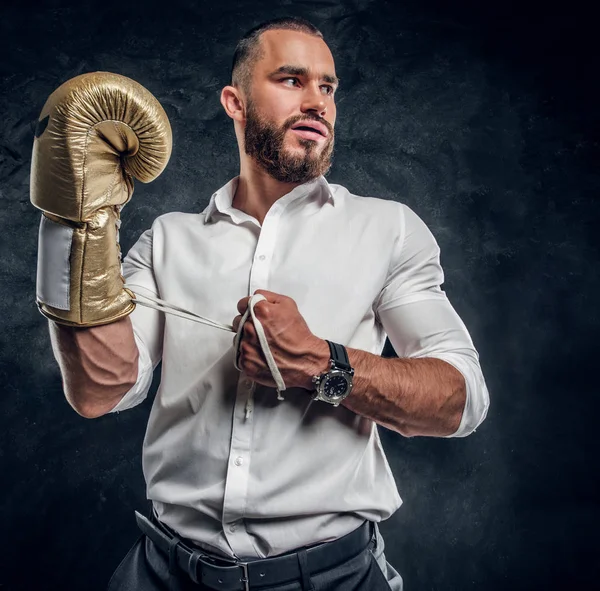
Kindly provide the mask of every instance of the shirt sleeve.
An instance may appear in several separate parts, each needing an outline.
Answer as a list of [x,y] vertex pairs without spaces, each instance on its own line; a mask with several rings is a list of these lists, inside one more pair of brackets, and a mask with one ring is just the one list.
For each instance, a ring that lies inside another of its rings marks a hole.
[[374,305],[375,314],[385,331],[398,357],[403,358],[433,357],[441,359],[454,366],[463,375],[466,385],[466,402],[461,421],[456,432],[446,437],[463,437],[473,432],[486,417],[489,405],[489,395],[479,362],[479,357],[466,327],[441,288],[445,278],[440,262],[440,249],[433,235],[424,222],[407,205],[401,204],[400,232],[395,243],[387,279]]
[[[137,305],[130,315],[132,323],[135,341],[139,351],[138,376],[135,385],[130,389],[110,412],[116,412],[129,409],[141,403],[146,397],[152,383],[153,372],[161,360],[164,330],[164,314],[146,306]],[[153,256],[153,228],[143,233],[124,258],[122,266],[122,272],[128,286],[135,292],[152,297],[159,297],[158,289],[152,264]]]

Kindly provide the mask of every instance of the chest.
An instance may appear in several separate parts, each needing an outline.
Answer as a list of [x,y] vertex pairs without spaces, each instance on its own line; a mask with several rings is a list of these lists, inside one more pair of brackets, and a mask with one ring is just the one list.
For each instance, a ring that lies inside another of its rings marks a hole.
[[230,324],[238,313],[237,301],[261,288],[292,297],[313,332],[331,334],[352,329],[367,314],[385,282],[393,238],[385,233],[376,220],[351,218],[337,223],[315,223],[310,220],[278,220],[277,225],[265,223],[262,228],[248,224],[237,225],[223,222],[208,225],[200,224],[193,228],[169,228],[171,235],[165,236],[164,245],[155,262],[156,277],[162,297],[171,303],[221,323]]

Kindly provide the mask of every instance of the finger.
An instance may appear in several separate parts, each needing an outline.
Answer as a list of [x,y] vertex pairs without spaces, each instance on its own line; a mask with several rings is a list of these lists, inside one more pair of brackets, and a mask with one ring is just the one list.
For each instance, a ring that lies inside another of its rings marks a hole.
[[[269,306],[274,302],[270,302],[267,300],[262,300],[254,304],[254,314],[261,320],[266,319],[269,313]],[[248,318],[251,319],[251,316]]]
[[255,290],[255,294],[259,294],[263,295],[266,299],[268,303],[275,304],[283,304],[290,303],[297,307],[296,301],[292,298],[283,294],[261,289]]
[[245,322],[243,329],[243,338],[247,341],[255,341],[257,333],[251,317]]
[[267,290],[262,289],[258,289],[253,293],[262,295],[268,300],[266,301],[273,303],[277,303],[282,297],[286,297],[278,293]]
[[248,304],[250,297],[247,296],[238,301],[237,308],[237,310],[242,316],[245,312],[248,306]]

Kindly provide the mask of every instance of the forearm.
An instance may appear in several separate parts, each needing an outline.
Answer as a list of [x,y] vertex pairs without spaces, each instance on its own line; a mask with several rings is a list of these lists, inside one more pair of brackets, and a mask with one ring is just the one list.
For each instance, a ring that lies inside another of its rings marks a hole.
[[430,436],[445,436],[456,432],[459,426],[466,399],[466,388],[465,381],[461,373],[449,363],[437,358],[385,358],[360,350],[347,348],[350,364],[355,370],[352,393],[341,403],[347,408],[405,436],[425,435]]
[[[385,358],[358,349],[346,348],[351,366],[355,369],[351,394],[341,404],[353,411],[405,436],[425,435],[430,436],[446,436],[455,433],[459,427],[466,400],[466,385],[463,375],[449,363],[437,358]],[[313,350],[320,360],[319,364],[325,372],[330,357],[328,344],[323,340]]]
[[48,321],[53,350],[62,374],[64,392],[68,402],[79,414],[88,418],[98,417],[109,412],[132,387],[136,383],[138,370],[138,351],[135,341],[130,318],[128,316],[109,324],[86,328],[74,328]]

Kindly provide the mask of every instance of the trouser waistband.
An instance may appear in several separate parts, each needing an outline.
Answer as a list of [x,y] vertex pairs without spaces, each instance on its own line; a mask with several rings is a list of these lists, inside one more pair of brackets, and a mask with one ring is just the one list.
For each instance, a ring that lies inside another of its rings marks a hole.
[[333,541],[302,549],[279,556],[244,562],[214,557],[199,549],[186,544],[172,531],[154,517],[152,522],[136,511],[136,520],[139,528],[169,559],[169,569],[172,574],[179,569],[185,572],[194,583],[200,583],[214,590],[227,591],[248,591],[281,584],[304,578],[308,575],[326,571],[356,556],[365,550],[375,535],[373,522],[368,521],[352,532]]

